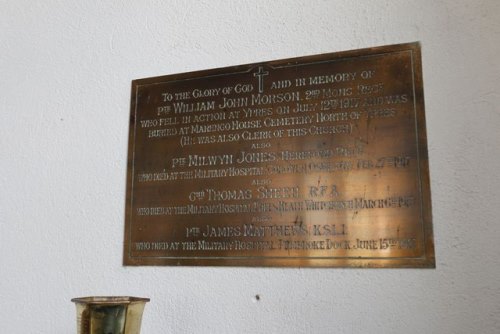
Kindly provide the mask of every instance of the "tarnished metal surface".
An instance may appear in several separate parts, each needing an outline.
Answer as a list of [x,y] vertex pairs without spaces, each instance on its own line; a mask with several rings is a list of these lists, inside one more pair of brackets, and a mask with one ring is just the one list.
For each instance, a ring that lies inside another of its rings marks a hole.
[[76,304],[77,312],[77,334],[140,334],[140,330],[145,303],[150,301],[148,298],[109,296],[111,297],[85,297],[71,299]]
[[419,43],[411,43],[268,62],[136,80],[132,84],[124,259],[125,265],[211,265],[256,266],[365,267],[434,267],[434,256],[420,48]]

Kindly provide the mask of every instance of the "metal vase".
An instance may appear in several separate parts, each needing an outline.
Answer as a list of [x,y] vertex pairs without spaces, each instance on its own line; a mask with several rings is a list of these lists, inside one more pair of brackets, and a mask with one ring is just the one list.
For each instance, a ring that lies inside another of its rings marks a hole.
[[145,305],[150,299],[146,298],[109,296],[107,297],[89,297],[75,298],[70,300],[76,304],[77,314],[77,334],[140,334],[140,330],[143,312]]

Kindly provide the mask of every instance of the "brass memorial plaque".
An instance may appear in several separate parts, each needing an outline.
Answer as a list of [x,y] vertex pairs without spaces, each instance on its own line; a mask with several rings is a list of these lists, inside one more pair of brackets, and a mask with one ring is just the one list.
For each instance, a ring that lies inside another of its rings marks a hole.
[[132,92],[129,143],[124,261],[125,265],[200,265],[319,267],[435,267],[420,47],[418,43],[412,43],[289,59],[136,80],[132,81]]

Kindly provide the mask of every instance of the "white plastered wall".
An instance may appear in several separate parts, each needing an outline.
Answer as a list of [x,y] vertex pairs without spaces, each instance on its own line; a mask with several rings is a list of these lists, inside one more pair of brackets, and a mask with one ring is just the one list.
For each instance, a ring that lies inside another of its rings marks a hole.
[[[143,319],[143,334],[178,333],[500,333],[500,172],[500,2],[495,0],[391,1],[179,1],[44,1],[4,0],[0,2],[0,332],[8,334],[27,333],[76,333],[75,311],[70,298],[85,295],[134,295],[151,297]],[[122,267],[122,255],[130,84],[132,79],[269,60],[413,41],[422,41],[423,68],[437,265],[436,270],[284,269],[185,267]]]

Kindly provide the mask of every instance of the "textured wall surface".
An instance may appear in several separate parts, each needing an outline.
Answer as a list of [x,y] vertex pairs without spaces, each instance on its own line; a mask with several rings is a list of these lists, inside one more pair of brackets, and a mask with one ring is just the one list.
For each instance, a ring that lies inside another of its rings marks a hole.
[[[143,334],[192,333],[500,333],[500,191],[500,62],[500,2],[496,0],[388,1],[214,1],[55,1],[1,0],[0,13],[0,333],[42,333],[59,334],[76,333],[75,310],[70,298],[85,295],[134,295],[151,297],[143,321]],[[423,66],[437,264],[436,270],[283,269],[163,267],[122,267],[122,255],[130,84],[131,79],[283,58],[406,42],[420,40],[423,46]]]

